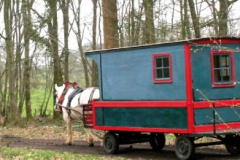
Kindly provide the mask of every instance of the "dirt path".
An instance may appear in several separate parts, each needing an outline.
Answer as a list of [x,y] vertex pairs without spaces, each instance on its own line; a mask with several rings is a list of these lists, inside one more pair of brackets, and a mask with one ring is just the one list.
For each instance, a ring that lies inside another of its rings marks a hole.
[[[170,145],[165,146],[162,152],[156,152],[151,149],[149,145],[141,144],[134,144],[131,150],[128,147],[128,145],[120,146],[119,153],[115,155],[110,155],[104,152],[104,149],[100,146],[100,142],[96,142],[94,147],[88,147],[87,141],[74,141],[74,145],[68,146],[63,145],[64,140],[52,139],[29,139],[21,137],[7,136],[6,135],[1,137],[1,142],[10,147],[27,148],[35,149],[50,150],[64,152],[69,152],[83,154],[92,154],[99,155],[107,157],[117,157],[125,159],[136,159],[141,160],[148,159],[175,160],[177,159],[174,152],[174,146]],[[202,148],[196,148],[196,154],[194,159],[199,160],[239,160],[240,156],[236,157],[232,157],[223,149],[213,148],[209,148],[206,147]]]

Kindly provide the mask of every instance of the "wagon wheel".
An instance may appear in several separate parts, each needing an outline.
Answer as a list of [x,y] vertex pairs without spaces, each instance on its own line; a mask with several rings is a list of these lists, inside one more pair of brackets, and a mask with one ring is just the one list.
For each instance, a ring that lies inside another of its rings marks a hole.
[[175,143],[175,153],[179,159],[184,160],[188,160],[192,158],[195,152],[195,148],[193,139],[189,137],[182,136],[178,136]]
[[104,141],[104,149],[107,153],[112,154],[114,154],[118,152],[119,146],[118,140],[116,135],[114,133],[110,132],[109,132],[105,134],[103,139]]
[[164,133],[151,133],[150,136],[150,140],[149,142],[153,150],[159,151],[163,150],[162,149],[165,145],[166,140],[165,137]]
[[240,136],[233,134],[231,135],[226,135],[224,140],[225,142],[225,146],[228,152],[232,155],[236,155],[240,154]]

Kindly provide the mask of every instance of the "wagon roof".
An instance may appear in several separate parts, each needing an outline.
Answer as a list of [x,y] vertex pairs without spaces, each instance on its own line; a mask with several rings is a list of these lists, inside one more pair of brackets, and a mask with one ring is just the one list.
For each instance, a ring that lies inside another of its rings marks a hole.
[[206,43],[207,41],[211,41],[213,42],[220,39],[233,40],[237,40],[239,44],[240,42],[240,37],[224,36],[226,37],[209,37],[193,39],[183,40],[167,42],[158,43],[150,44],[141,45],[131,46],[122,47],[118,48],[106,49],[96,50],[88,51],[84,54],[95,54],[107,52],[114,51],[118,51],[131,50],[138,49],[142,48],[155,47],[166,45],[174,45],[179,44],[192,43],[190,44]]

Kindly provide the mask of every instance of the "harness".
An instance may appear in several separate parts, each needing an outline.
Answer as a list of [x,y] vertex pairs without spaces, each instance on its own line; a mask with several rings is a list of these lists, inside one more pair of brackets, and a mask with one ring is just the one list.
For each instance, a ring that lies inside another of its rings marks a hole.
[[72,100],[75,96],[83,91],[83,89],[78,86],[77,86],[71,94],[69,95],[68,100],[67,107],[71,107],[70,106]]
[[75,96],[83,91],[84,90],[80,87],[78,85],[70,95],[69,94],[68,100],[67,107],[66,107],[68,114],[71,119],[73,119],[71,116],[71,110],[70,106],[71,102]]
[[[71,110],[73,110],[73,109],[70,108],[70,105],[74,97],[78,94],[84,91],[81,87],[77,86],[76,87],[77,83],[75,82],[72,83],[68,82],[64,82],[65,86],[65,87],[58,101],[58,105],[61,113],[62,113],[62,108],[65,108],[66,109],[69,116],[73,121],[73,118],[71,116]],[[74,89],[74,91],[69,95],[67,104],[66,108],[65,106],[62,106],[63,101],[66,94],[71,87],[75,88]],[[88,103],[89,105],[92,101],[94,93],[97,88],[95,87],[94,87],[91,92],[89,96]],[[81,94],[78,98],[78,102],[80,102]],[[83,106],[79,104],[80,108],[81,107]],[[79,111],[75,110],[74,111],[78,112]]]
[[[73,120],[73,118],[71,116],[71,111],[72,109],[70,107],[71,102],[74,97],[79,93],[83,92],[83,89],[77,86],[75,90],[69,95],[68,101],[66,109],[67,109],[67,112],[70,118]],[[92,101],[94,92],[98,88],[94,87],[90,94],[88,102],[89,105]],[[81,94],[78,98],[78,102],[80,102]],[[81,107],[83,106],[79,104],[80,108]]]
[[95,90],[98,88],[94,87],[89,97],[88,103],[89,105],[92,101],[93,95],[95,91]]
[[63,102],[65,95],[67,92],[71,87],[74,87],[78,84],[75,82],[72,83],[68,82],[64,82],[65,87],[58,101],[58,104],[60,104],[59,107],[61,114],[62,112],[62,106],[61,105]]

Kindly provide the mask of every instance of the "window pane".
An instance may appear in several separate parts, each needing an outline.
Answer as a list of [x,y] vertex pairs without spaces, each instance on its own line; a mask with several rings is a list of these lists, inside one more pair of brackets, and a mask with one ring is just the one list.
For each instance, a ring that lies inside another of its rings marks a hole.
[[223,55],[221,59],[221,66],[224,67],[229,67],[229,55]]
[[230,74],[228,73],[230,73],[228,69],[224,69],[223,71],[222,69],[222,73],[223,81],[226,82],[230,81]]
[[220,62],[220,55],[214,55],[214,68],[220,68],[221,67]]
[[156,58],[156,67],[162,67],[162,58]]
[[215,70],[214,73],[214,81],[217,82],[221,82],[221,73],[220,75],[221,70]]
[[170,78],[169,68],[166,68],[162,71],[164,71],[164,78]]
[[156,76],[157,79],[162,78],[163,78],[162,69],[157,69],[156,72],[157,73]]
[[163,66],[165,67],[169,67],[169,58],[168,57],[164,57],[163,60]]

